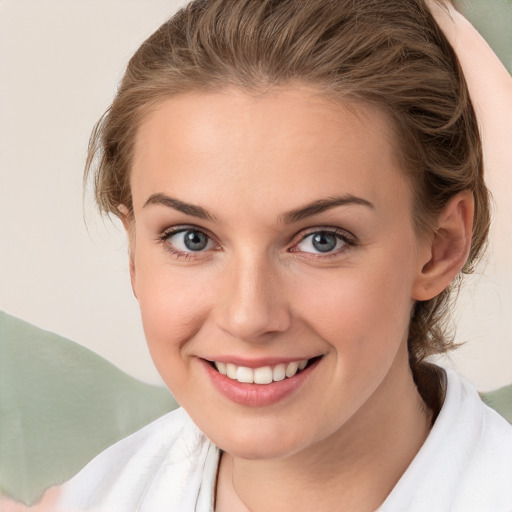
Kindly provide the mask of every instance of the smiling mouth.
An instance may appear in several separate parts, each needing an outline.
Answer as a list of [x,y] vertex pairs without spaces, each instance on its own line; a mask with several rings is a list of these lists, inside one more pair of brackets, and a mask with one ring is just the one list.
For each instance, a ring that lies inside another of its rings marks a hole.
[[281,381],[291,378],[300,373],[321,358],[323,356],[318,356],[310,359],[295,361],[285,364],[279,364],[272,366],[264,366],[256,368],[252,368],[240,366],[234,364],[215,361],[210,361],[211,366],[217,370],[221,374],[232,380],[242,383],[263,385]]

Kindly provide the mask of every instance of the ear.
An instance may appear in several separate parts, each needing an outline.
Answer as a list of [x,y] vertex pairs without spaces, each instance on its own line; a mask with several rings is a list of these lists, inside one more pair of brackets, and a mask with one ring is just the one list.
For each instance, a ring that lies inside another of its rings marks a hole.
[[120,214],[120,218],[124,227],[128,239],[129,249],[129,267],[131,284],[134,295],[137,299],[136,286],[136,276],[134,260],[135,236],[135,222],[133,214],[125,205],[121,204],[117,208]]
[[429,241],[426,250],[427,257],[415,282],[413,292],[413,299],[421,301],[429,300],[443,291],[452,281],[462,269],[468,257],[471,245],[474,210],[474,199],[471,191],[467,190],[459,193],[450,200],[439,217],[436,229]]

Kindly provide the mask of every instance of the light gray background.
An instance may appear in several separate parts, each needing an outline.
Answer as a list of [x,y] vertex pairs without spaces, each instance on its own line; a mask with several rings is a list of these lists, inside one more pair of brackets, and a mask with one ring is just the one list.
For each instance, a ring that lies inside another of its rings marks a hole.
[[[117,223],[101,219],[95,212],[89,195],[82,201],[82,171],[90,129],[112,100],[118,82],[128,59],[142,41],[183,2],[166,0],[0,0],[0,309],[67,337],[95,351],[135,377],[150,383],[161,383],[147,352],[136,302],[132,295],[129,281],[124,233]],[[449,358],[453,364],[483,391],[512,382],[512,276],[509,263],[512,259],[512,239],[500,235],[500,243],[492,246],[482,275],[471,278],[460,298],[457,311],[458,339],[468,343]],[[505,219],[498,203],[499,226],[510,226],[510,209]]]

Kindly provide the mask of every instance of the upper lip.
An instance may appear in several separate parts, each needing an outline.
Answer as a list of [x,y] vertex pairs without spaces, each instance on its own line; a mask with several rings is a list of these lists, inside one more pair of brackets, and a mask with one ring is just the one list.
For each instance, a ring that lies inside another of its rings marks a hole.
[[211,362],[222,362],[228,364],[233,364],[237,366],[241,366],[251,368],[258,368],[268,366],[275,366],[279,364],[288,364],[292,362],[297,362],[311,359],[315,357],[320,357],[324,354],[317,354],[312,356],[282,357],[269,357],[249,358],[231,355],[223,355],[208,357],[204,357],[205,360]]

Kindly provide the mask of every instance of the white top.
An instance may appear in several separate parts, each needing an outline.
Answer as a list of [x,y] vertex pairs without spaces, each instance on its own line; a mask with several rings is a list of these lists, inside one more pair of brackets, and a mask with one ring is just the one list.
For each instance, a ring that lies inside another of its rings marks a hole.
[[[482,402],[474,387],[453,371],[447,370],[447,386],[445,402],[427,439],[411,464],[381,507],[379,512],[512,512],[512,426]],[[66,484],[57,511],[128,512],[213,512],[216,477],[219,459],[219,451],[194,424],[182,408],[166,415],[107,449],[94,459],[76,476]]]

